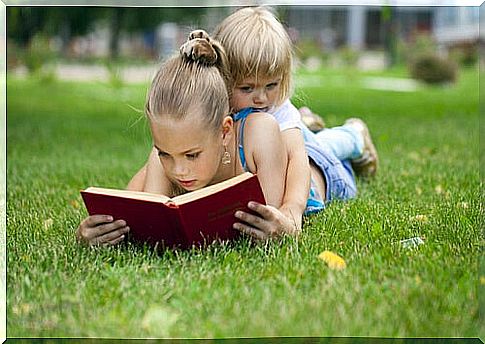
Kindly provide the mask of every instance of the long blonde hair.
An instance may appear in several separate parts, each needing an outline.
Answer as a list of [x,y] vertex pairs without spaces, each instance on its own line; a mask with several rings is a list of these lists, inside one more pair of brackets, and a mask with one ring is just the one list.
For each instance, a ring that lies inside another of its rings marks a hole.
[[182,119],[191,113],[197,112],[202,116],[201,120],[206,122],[209,128],[218,129],[224,118],[229,112],[228,80],[226,80],[227,70],[225,51],[217,42],[210,42],[206,40],[199,40],[194,44],[202,46],[211,54],[212,59],[192,59],[181,54],[172,57],[161,65],[152,82],[145,105],[145,112],[150,121],[156,121],[163,116],[169,115],[177,119]]
[[291,95],[292,84],[291,80],[293,51],[291,41],[285,29],[268,7],[246,7],[235,12],[223,20],[215,29],[214,38],[220,42],[226,51],[229,64],[229,71],[235,83],[241,82],[245,78],[262,76],[271,77],[281,77],[280,88],[280,96],[276,103],[280,104]]

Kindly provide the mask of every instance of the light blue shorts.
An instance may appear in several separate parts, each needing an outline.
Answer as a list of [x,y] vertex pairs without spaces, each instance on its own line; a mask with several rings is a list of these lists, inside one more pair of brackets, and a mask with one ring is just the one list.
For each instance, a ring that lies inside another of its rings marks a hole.
[[314,134],[303,125],[301,128],[305,143],[305,146],[308,156],[322,172],[326,183],[326,198],[324,202],[316,190],[314,182],[312,181],[309,198],[308,199],[305,214],[313,213],[324,209],[325,205],[334,200],[347,200],[356,197],[357,191],[354,174],[349,160],[340,161],[330,149],[319,144]]

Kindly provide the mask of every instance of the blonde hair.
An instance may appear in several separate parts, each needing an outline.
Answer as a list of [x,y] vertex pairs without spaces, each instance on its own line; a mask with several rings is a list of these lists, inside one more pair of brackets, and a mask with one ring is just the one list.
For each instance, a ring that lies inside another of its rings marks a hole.
[[196,45],[203,46],[212,53],[213,60],[196,59],[195,60],[183,55],[174,56],[162,64],[155,76],[148,92],[145,107],[146,114],[150,121],[154,121],[163,116],[169,115],[176,119],[183,119],[189,114],[194,112],[200,114],[200,120],[205,121],[209,128],[218,129],[224,118],[229,112],[229,97],[227,89],[226,71],[227,69],[225,53],[221,46],[204,40],[195,42]]
[[229,71],[235,83],[241,82],[244,78],[263,75],[267,77],[281,77],[280,88],[280,95],[277,101],[278,105],[291,96],[292,46],[290,39],[285,29],[268,7],[246,7],[235,12],[223,20],[215,30],[214,38],[220,42],[226,51],[229,64]]

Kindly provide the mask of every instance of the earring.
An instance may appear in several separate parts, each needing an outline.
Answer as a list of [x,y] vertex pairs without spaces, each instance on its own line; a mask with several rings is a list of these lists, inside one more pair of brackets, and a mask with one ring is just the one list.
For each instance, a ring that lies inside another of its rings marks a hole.
[[227,147],[228,146],[224,145],[224,152],[222,158],[222,163],[223,165],[227,165],[231,163],[231,156],[229,152],[227,151]]

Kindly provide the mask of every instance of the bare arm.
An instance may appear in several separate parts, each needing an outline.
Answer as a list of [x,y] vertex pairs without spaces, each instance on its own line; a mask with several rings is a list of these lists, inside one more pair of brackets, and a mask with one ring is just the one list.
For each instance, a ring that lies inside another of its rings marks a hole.
[[295,127],[282,132],[282,138],[285,145],[288,156],[288,165],[285,186],[285,191],[282,206],[278,209],[288,217],[294,220],[301,228],[302,217],[305,210],[310,186],[310,169],[307,155],[305,150],[303,137],[301,131]]
[[234,228],[259,240],[264,240],[286,234],[297,235],[300,231],[300,224],[295,223],[294,217],[287,217],[278,207],[282,206],[287,169],[287,154],[279,128],[273,117],[268,119],[264,114],[252,114],[252,121],[247,123],[245,130],[245,148],[248,166],[250,170],[257,173],[268,205],[264,205],[254,202],[249,202],[248,207],[259,215],[258,216],[241,211],[236,212],[234,216],[243,221],[233,224]]
[[154,147],[150,153],[146,168],[146,173],[144,189],[145,192],[161,194],[171,197],[172,189],[171,184],[166,175],[164,171],[158,155],[158,151]]
[[258,178],[261,184],[267,204],[279,208],[282,204],[284,192],[284,186],[286,175],[287,161],[287,157],[280,131],[277,123],[271,115],[260,113],[255,113],[250,116],[247,121],[244,130],[244,144],[246,157],[249,170],[258,174]]
[[148,163],[147,163],[134,175],[128,184],[126,188],[127,190],[132,191],[144,191],[146,176],[147,167]]
[[170,197],[171,187],[170,183],[166,177],[159,159],[158,154],[154,147],[150,153],[150,154],[147,162],[131,179],[127,186],[127,190],[134,191],[139,191],[162,194]]

